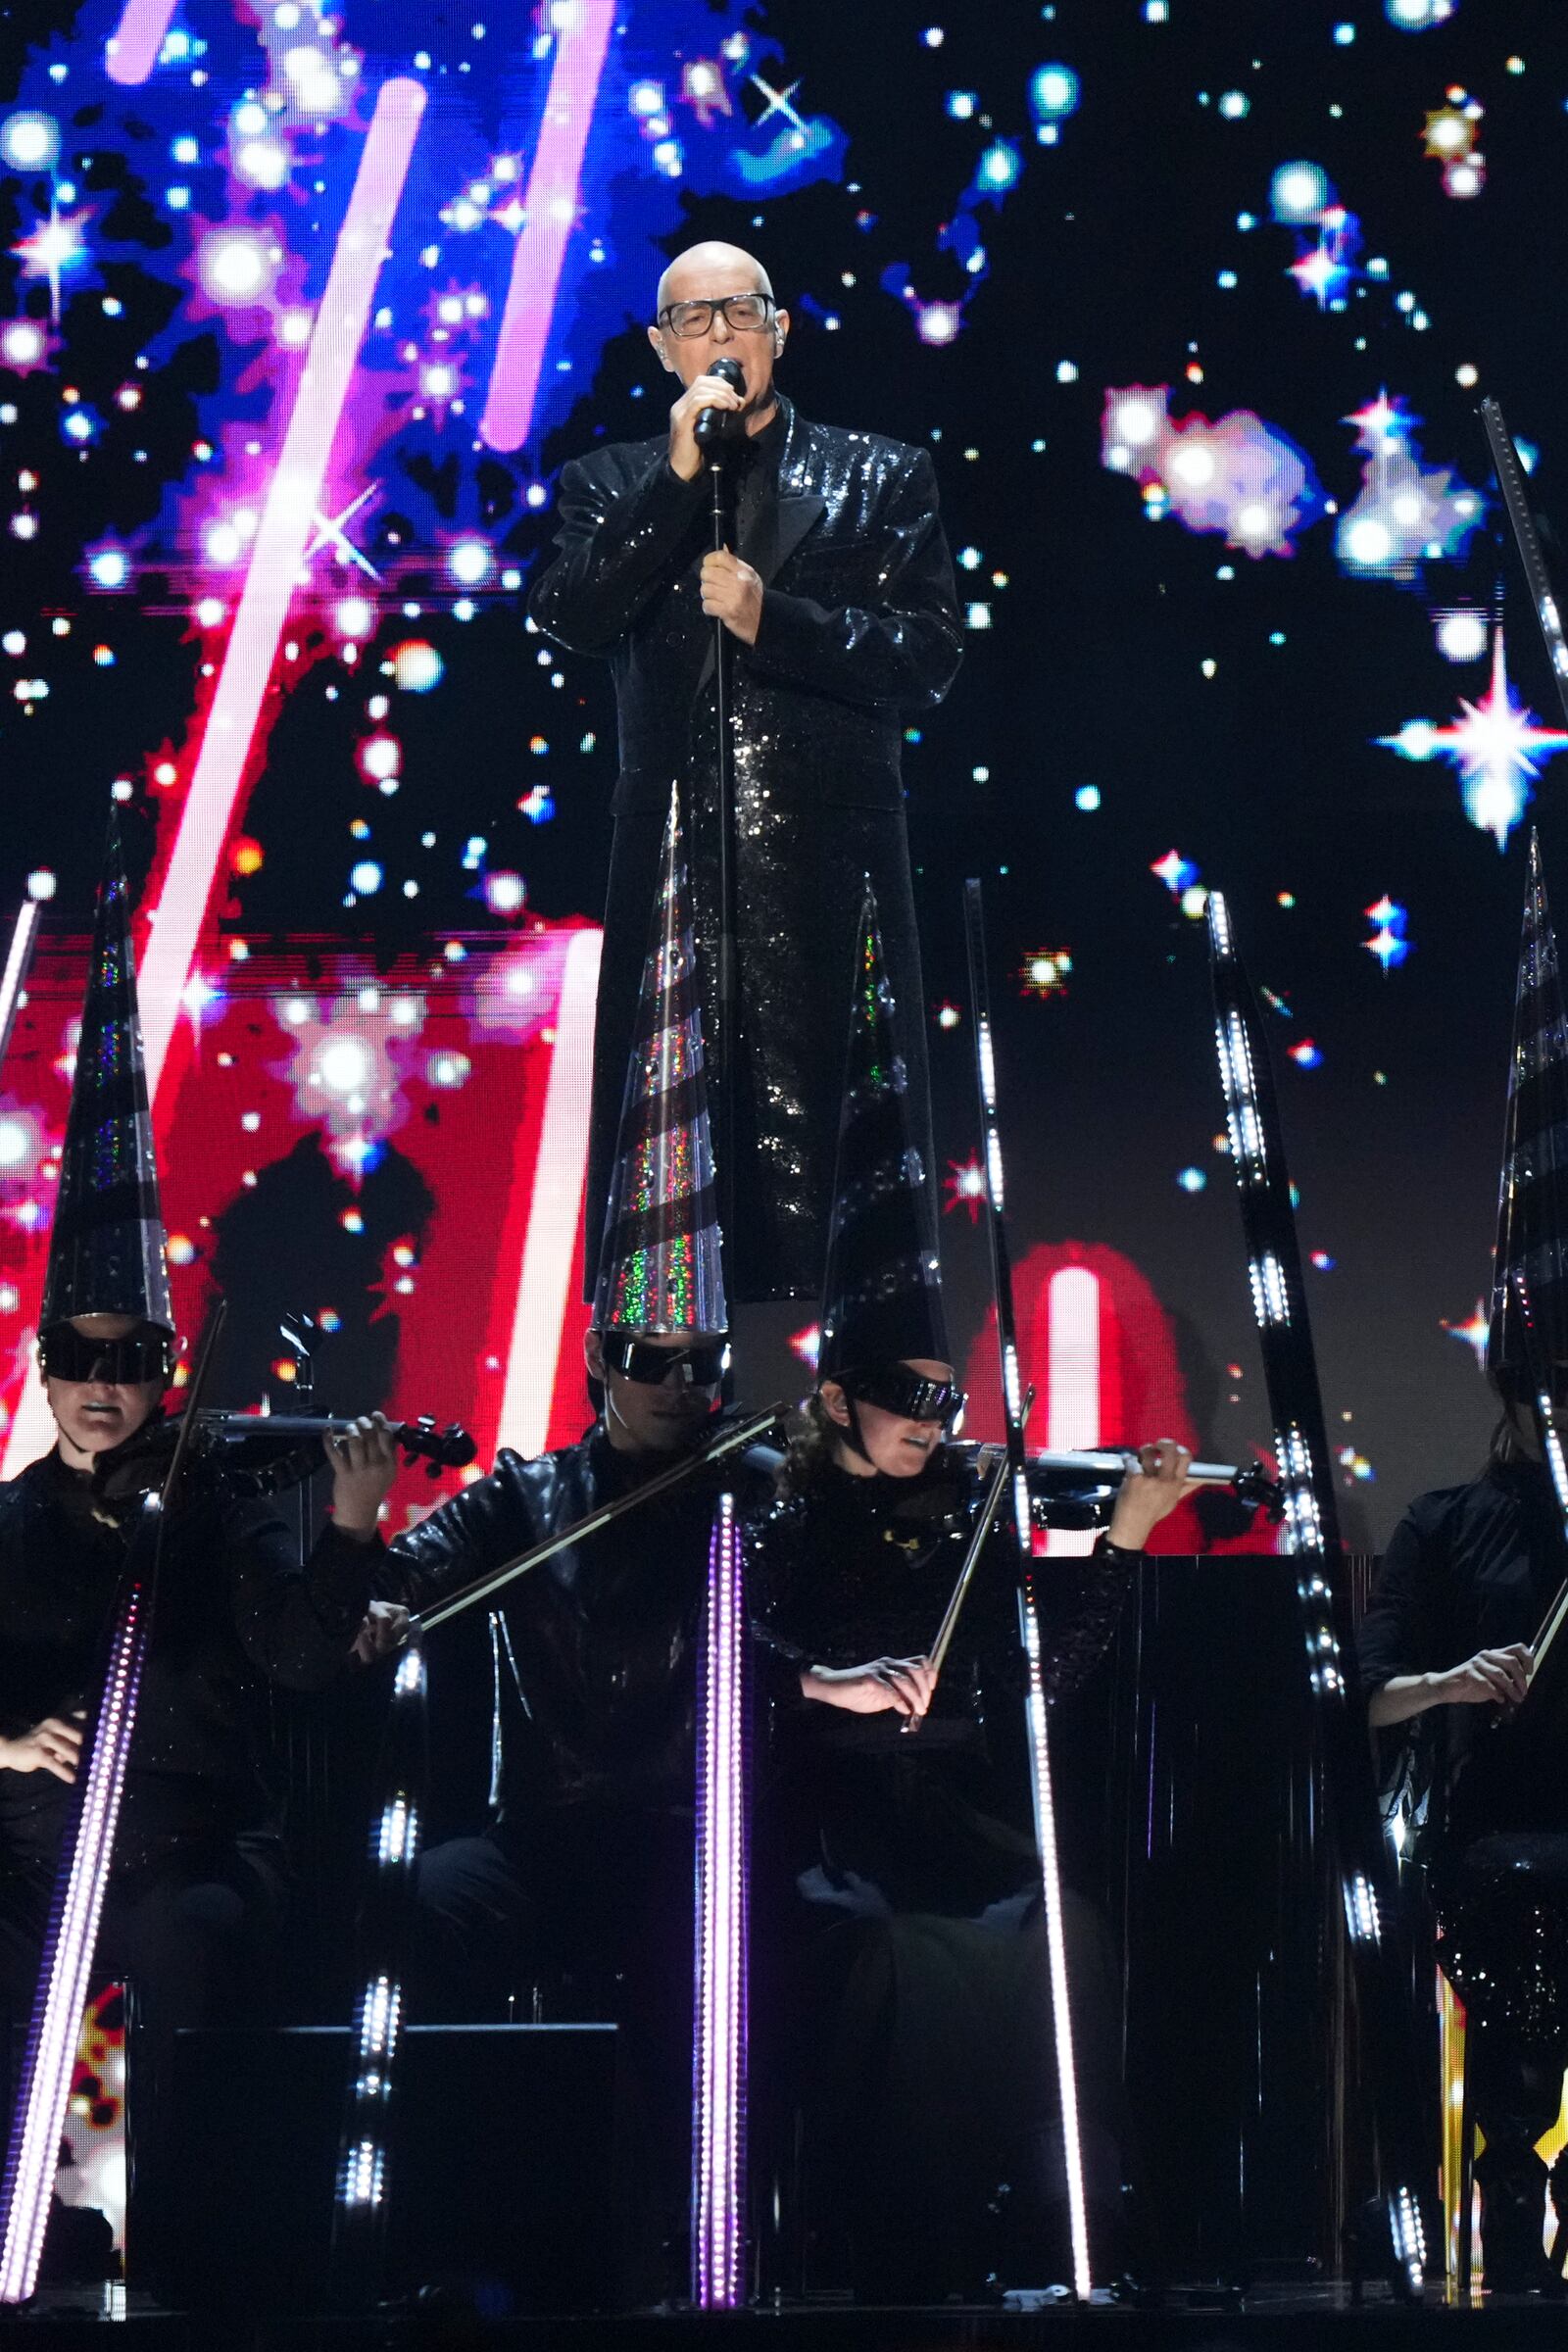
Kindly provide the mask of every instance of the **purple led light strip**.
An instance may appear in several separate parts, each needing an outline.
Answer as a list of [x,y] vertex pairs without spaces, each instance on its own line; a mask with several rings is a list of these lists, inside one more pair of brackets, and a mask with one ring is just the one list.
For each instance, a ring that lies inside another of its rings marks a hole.
[[710,1544],[698,1748],[691,2293],[699,2309],[732,2309],[742,2301],[746,2138],[748,1869],[745,1687],[747,1634],[742,1552],[731,1494],[722,1495],[717,1506]]
[[[23,2074],[13,2117],[0,2205],[0,2305],[28,2300],[36,2282],[81,2020],[89,1984],[109,1865],[123,1788],[146,1643],[149,1589],[139,1576],[128,1579],[112,1640],[109,1664],[83,1782],[74,1849],[67,1878],[56,1890]],[[144,1521],[138,1539],[150,1539],[155,1531]]]
[[542,365],[568,238],[578,216],[581,167],[618,0],[568,0],[556,33],[557,49],[525,199],[525,216],[517,241],[479,434],[490,447],[509,453],[523,447],[531,425]]

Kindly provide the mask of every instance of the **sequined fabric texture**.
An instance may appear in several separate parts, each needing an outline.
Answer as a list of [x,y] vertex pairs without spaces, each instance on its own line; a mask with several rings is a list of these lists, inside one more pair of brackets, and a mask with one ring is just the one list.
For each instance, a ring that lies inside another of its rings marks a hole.
[[[890,440],[808,423],[783,401],[741,492],[739,549],[766,583],[757,645],[732,647],[739,1025],[731,1050],[737,1229],[729,1260],[740,1298],[815,1297],[821,1281],[837,1125],[843,1029],[864,879],[876,889],[889,981],[902,1004],[924,1004],[899,767],[904,724],[944,698],[956,670],[962,641],[929,457]],[[610,661],[617,694],[620,760],[599,1004],[589,1201],[604,1199],[670,783],[683,780],[706,1024],[717,1018],[716,969],[703,949],[717,937],[716,730],[710,625],[700,612],[699,569],[710,537],[707,481],[679,482],[660,440],[603,448],[564,470],[557,554],[530,594],[533,619],[557,641]],[[930,1158],[923,1023],[913,1019],[904,1047],[917,1130]],[[730,1144],[715,1102],[715,1156]]]
[[39,1327],[42,1331],[75,1316],[101,1312],[128,1313],[172,1331],[173,1327],[131,945],[128,897],[117,833],[112,833],[105,883],[100,891]]
[[643,977],[639,1021],[630,1058],[600,1262],[594,1320],[602,1328],[662,1333],[723,1332],[727,1326],[694,943],[684,849],[676,797],[673,793],[665,829],[661,883]]

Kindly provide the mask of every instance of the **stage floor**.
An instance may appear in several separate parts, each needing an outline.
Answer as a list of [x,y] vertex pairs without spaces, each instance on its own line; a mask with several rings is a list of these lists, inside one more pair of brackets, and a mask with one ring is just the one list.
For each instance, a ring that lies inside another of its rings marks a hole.
[[1201,2290],[1177,2290],[1157,2309],[1098,2297],[1086,2308],[1061,2300],[1034,2310],[970,2306],[861,2309],[839,2306],[791,2307],[727,2314],[654,2312],[588,2317],[481,2320],[461,2311],[258,2319],[244,2314],[172,2314],[116,2289],[49,2290],[24,2312],[6,2315],[0,2328],[45,2331],[51,2348],[102,2343],[105,2327],[129,2328],[139,2352],[374,2352],[474,2344],[538,2352],[692,2352],[698,2348],[755,2342],[768,2352],[926,2352],[940,2347],[1023,2352],[1025,2347],[1113,2344],[1119,2352],[1157,2352],[1167,2344],[1186,2352],[1308,2352],[1330,2340],[1338,2352],[1434,2352],[1456,2339],[1496,2350],[1562,2344],[1566,2308],[1531,2298],[1483,2297],[1461,2311],[1435,2294],[1412,2310],[1376,2288],[1358,2302],[1339,2287],[1272,2286],[1251,2291],[1239,2306]]

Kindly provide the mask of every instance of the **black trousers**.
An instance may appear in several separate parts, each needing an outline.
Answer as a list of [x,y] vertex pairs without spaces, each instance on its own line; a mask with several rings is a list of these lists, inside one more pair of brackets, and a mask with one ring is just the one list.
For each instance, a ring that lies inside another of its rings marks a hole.
[[409,2012],[413,2023],[531,2021],[536,1997],[548,2022],[609,2020],[620,2029],[627,2176],[638,2191],[622,2253],[625,2300],[644,2303],[686,2291],[686,2221],[691,2160],[693,1828],[690,1819],[581,1805],[429,1848],[417,1865]]
[[[128,2104],[133,2155],[127,2249],[134,2278],[163,2281],[163,2217],[178,2187],[178,2154],[160,2126],[169,2113],[174,2036],[180,2028],[216,2024],[236,2013],[253,2018],[281,1918],[287,1879],[278,1840],[259,1836],[222,1844],[176,1848],[155,1862],[113,1877],[105,1897],[94,1971],[99,1983],[124,1979],[131,1988]],[[10,2074],[13,2048],[32,2014],[54,1884],[54,1872],[39,1865],[0,1873],[0,2063],[6,2067],[5,2111],[10,2115],[14,2086]]]

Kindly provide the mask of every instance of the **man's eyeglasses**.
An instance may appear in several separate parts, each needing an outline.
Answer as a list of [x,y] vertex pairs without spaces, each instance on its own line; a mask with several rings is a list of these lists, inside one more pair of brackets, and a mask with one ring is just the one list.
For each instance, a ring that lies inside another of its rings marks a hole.
[[757,291],[720,298],[691,300],[667,306],[659,316],[659,323],[679,339],[696,338],[710,333],[716,314],[721,312],[732,331],[753,332],[766,328],[776,309],[771,297]]
[[721,1340],[705,1341],[679,1348],[666,1348],[627,1334],[606,1333],[602,1336],[603,1358],[607,1367],[641,1385],[662,1385],[674,1374],[683,1387],[713,1388],[721,1384],[729,1357],[728,1342]]

